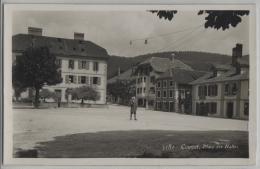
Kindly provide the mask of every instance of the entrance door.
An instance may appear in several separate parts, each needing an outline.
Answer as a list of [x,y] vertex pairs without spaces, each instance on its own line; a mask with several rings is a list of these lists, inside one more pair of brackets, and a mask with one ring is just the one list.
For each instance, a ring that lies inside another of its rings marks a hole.
[[232,118],[233,116],[233,112],[234,114],[233,109],[233,102],[228,102],[227,105],[227,116],[228,118]]
[[170,112],[175,112],[175,107],[174,102],[169,102],[170,110]]

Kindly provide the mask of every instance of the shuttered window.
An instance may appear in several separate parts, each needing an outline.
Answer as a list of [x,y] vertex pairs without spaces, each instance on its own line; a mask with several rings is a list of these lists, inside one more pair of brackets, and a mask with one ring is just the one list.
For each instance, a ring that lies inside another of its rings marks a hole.
[[97,62],[93,62],[93,71],[98,71],[99,69],[99,63]]
[[92,84],[97,85],[101,85],[101,77],[92,77]]
[[73,76],[73,83],[77,83],[77,76]]
[[81,76],[78,76],[78,84],[81,84]]
[[78,69],[82,69],[82,61],[79,60],[78,63]]
[[90,77],[86,76],[86,84],[89,85],[90,83],[89,82],[89,78]]
[[65,83],[68,84],[70,82],[69,75],[66,75],[65,78]]
[[74,69],[74,60],[69,60],[68,68],[73,69]]

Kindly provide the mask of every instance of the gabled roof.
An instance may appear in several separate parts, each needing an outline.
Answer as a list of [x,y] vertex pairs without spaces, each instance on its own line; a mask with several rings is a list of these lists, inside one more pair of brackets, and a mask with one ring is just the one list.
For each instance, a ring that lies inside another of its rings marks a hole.
[[234,68],[230,70],[229,71],[222,74],[218,76],[214,76],[213,72],[209,73],[208,73],[194,81],[193,81],[189,84],[197,84],[210,83],[223,82],[230,81],[247,80],[249,79],[249,72],[246,72],[242,74],[237,74],[235,68]]
[[36,47],[44,47],[42,46],[48,47],[51,53],[54,54],[65,56],[72,56],[91,57],[103,59],[107,59],[108,55],[107,51],[103,48],[97,45],[92,42],[83,40],[79,40],[60,38],[43,36],[39,36],[27,34],[18,34],[13,36],[12,41],[12,47],[13,52],[22,52],[33,45]]
[[232,65],[228,64],[212,64],[212,69],[218,70],[225,71],[231,70],[233,68]]
[[188,70],[194,70],[191,67],[181,61],[177,59],[176,59],[173,61],[167,58],[156,57],[152,57],[140,63],[139,65],[150,64],[154,71],[162,73],[165,72],[171,68],[176,68]]
[[205,72],[190,70],[181,69],[177,68],[172,68],[172,72],[171,74],[171,70],[166,71],[166,72],[161,75],[160,76],[158,79],[163,79],[167,78],[167,79],[169,78],[178,83],[183,84],[188,84],[193,81],[197,79],[205,74]]
[[164,72],[168,69],[170,68],[171,64],[169,59],[167,58],[156,57],[152,57],[140,63],[139,65],[150,64],[154,71],[159,72]]
[[131,80],[132,79],[131,74],[132,76],[132,69],[129,69],[127,70],[119,75],[120,76],[115,76],[108,80],[107,82],[108,84],[116,82],[118,80]]

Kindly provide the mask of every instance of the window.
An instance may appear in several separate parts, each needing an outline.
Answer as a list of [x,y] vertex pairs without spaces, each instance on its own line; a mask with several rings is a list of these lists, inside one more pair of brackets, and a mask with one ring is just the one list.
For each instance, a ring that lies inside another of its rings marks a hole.
[[247,102],[245,103],[244,104],[244,115],[248,116],[249,114],[249,103]]
[[86,76],[79,76],[78,79],[78,83],[81,84],[86,84]]
[[163,88],[166,88],[167,86],[167,80],[164,80],[163,83]]
[[143,93],[146,93],[146,88],[144,86],[143,91]]
[[160,98],[161,96],[161,91],[157,91],[157,98]]
[[155,88],[154,87],[150,87],[150,93],[153,94],[155,93]]
[[172,87],[173,87],[174,84],[172,80],[169,82],[169,86]]
[[150,78],[150,82],[153,83],[155,82],[155,76],[151,76]]
[[161,86],[161,81],[158,81],[157,83],[157,87],[160,88]]
[[237,93],[237,84],[235,83],[233,83],[232,88],[232,95],[236,95]]
[[224,91],[225,95],[228,95],[229,91],[229,84],[225,84],[225,90]]
[[207,96],[208,95],[207,92],[207,86],[204,86],[204,95]]
[[73,69],[74,69],[74,60],[69,60],[69,63],[68,68]]
[[146,82],[146,77],[143,77],[143,81]]
[[89,62],[85,61],[78,61],[78,69],[87,69],[88,71],[89,67]]
[[217,96],[218,92],[218,85],[209,85],[208,88],[208,96]]
[[72,75],[66,75],[65,78],[65,83],[69,84],[70,83],[76,83],[77,81],[77,77]]
[[62,60],[60,59],[56,59],[56,64],[60,69],[62,65]]
[[169,98],[173,98],[173,90],[169,90]]
[[92,84],[96,85],[100,85],[101,83],[101,78],[99,77],[92,77]]
[[166,98],[167,96],[167,91],[165,89],[163,92],[163,97]]
[[93,71],[98,71],[99,69],[99,63],[98,62],[94,62],[93,65]]
[[224,92],[225,96],[229,96],[236,95],[238,90],[237,83],[231,83],[229,84],[225,84],[225,91]]

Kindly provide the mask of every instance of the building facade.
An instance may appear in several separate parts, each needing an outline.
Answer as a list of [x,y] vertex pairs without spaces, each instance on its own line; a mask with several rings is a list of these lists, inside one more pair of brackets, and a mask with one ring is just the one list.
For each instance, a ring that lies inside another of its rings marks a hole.
[[192,68],[184,63],[177,59],[174,59],[174,54],[173,54],[171,59],[168,58],[152,57],[138,64],[134,72],[134,74],[136,81],[136,96],[138,100],[138,105],[144,107],[152,109],[156,109],[156,80],[161,77],[161,76],[172,68],[181,69],[192,70]]
[[[42,47],[40,46],[49,47],[50,53],[56,56],[56,61],[60,68],[61,75],[63,79],[61,83],[51,86],[44,86],[44,88],[48,89],[57,93],[61,98],[61,102],[65,102],[72,101],[71,96],[66,93],[67,89],[75,88],[82,86],[90,86],[94,88],[98,93],[101,98],[93,103],[100,104],[105,104],[106,102],[107,69],[107,61],[108,57],[107,51],[103,48],[89,41],[84,40],[84,33],[74,33],[74,39],[68,39],[52,37],[42,36],[42,29],[38,28],[34,28],[30,27],[28,30],[28,34],[22,34],[14,35],[12,40],[13,46],[13,60],[20,55],[29,47]],[[26,93],[21,95],[28,96]]]
[[228,65],[214,65],[212,70],[213,71],[190,83],[192,86],[192,93],[193,97],[192,102],[192,113],[196,115],[210,116],[217,117],[229,118],[244,119],[248,119],[249,113],[249,67],[248,60],[246,56],[242,56],[242,45],[238,43],[234,49],[233,47],[232,64]]
[[175,112],[182,113],[191,114],[192,110],[192,87],[189,83],[193,81],[204,74],[204,72],[199,72],[194,70],[190,70],[175,68],[173,68],[161,75],[156,81],[156,101],[155,110],[171,112]]

